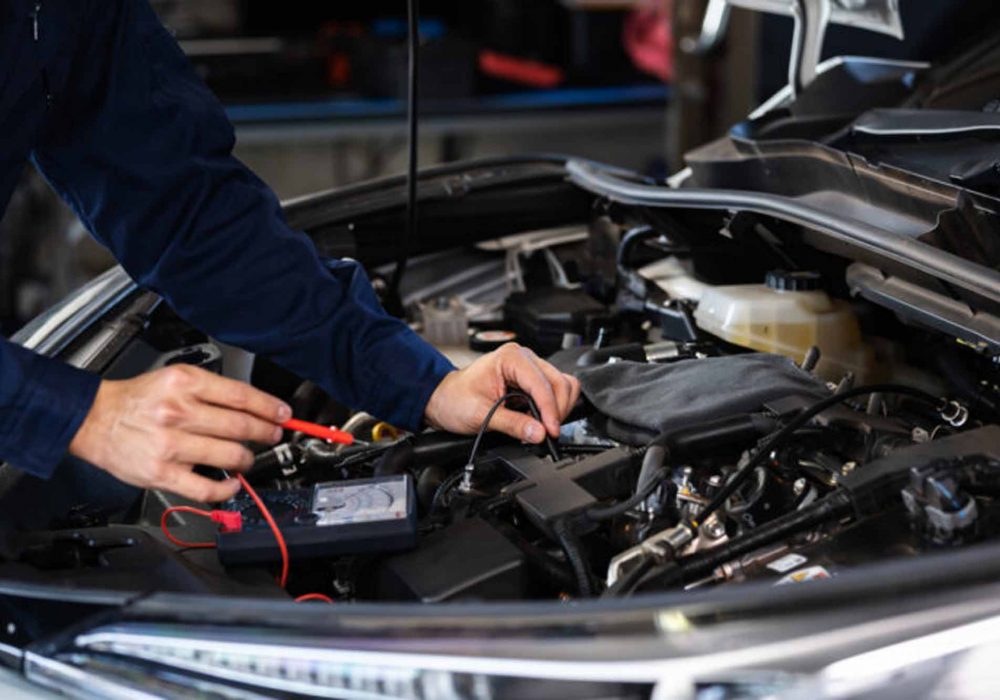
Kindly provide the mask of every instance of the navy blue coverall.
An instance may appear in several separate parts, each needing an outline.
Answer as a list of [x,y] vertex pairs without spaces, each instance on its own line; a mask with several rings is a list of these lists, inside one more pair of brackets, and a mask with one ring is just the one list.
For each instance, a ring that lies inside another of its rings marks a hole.
[[[273,192],[231,154],[235,136],[221,106],[197,76],[145,0],[0,0],[0,209],[5,206],[28,158],[100,242],[107,246],[136,282],[159,293],[181,317],[215,338],[267,356],[291,370],[318,383],[340,401],[410,429],[418,426],[431,393],[452,365],[401,322],[382,312],[363,271],[353,262],[320,260],[308,237],[287,227]],[[47,479],[61,459],[90,407],[100,378],[2,340],[0,344],[0,459],[34,475]]]

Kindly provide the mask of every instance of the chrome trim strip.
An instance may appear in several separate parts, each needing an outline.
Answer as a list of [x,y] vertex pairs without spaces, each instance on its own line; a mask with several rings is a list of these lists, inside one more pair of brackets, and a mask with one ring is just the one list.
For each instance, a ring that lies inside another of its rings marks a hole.
[[[536,679],[645,683],[671,677],[689,685],[702,676],[747,667],[785,666],[792,659],[844,652],[849,646],[893,644],[906,635],[921,634],[979,615],[989,615],[1000,636],[1000,601],[985,599],[896,616],[741,649],[732,649],[697,656],[634,661],[602,660],[571,661],[550,659],[479,657],[408,652],[322,648],[303,646],[301,642],[285,644],[237,641],[207,637],[205,632],[197,632],[198,636],[164,636],[168,629],[161,625],[122,625],[79,635],[75,643],[83,649],[136,656],[211,674],[215,667],[187,659],[200,649],[225,654],[294,660],[306,663],[348,664]],[[191,654],[185,658],[140,650],[157,644]],[[256,682],[257,677],[249,673],[243,676],[247,682]]]
[[854,125],[850,128],[855,132],[878,136],[906,136],[939,135],[970,133],[989,131],[1000,131],[1000,124],[979,124],[975,125],[934,128],[882,128],[875,126],[863,125]]
[[23,660],[25,653],[23,649],[0,641],[0,656],[8,657],[11,662],[18,663]]
[[85,328],[95,321],[109,309],[121,301],[139,286],[117,265],[96,278],[52,308],[35,319],[13,336],[11,340],[39,353],[51,356],[57,354]]
[[160,700],[160,696],[140,691],[133,687],[115,683],[66,663],[30,652],[25,655],[24,673],[28,680],[51,690],[81,698],[92,698],[96,700]]

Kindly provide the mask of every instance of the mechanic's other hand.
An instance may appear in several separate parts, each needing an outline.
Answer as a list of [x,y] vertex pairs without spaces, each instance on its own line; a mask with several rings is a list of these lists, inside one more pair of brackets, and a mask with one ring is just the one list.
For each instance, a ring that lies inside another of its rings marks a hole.
[[520,389],[533,398],[540,412],[544,426],[529,415],[501,407],[491,420],[490,428],[530,443],[540,443],[547,433],[554,438],[558,436],[561,422],[571,411],[579,396],[580,386],[576,378],[562,373],[526,348],[510,343],[478,359],[468,367],[448,374],[433,393],[426,407],[425,416],[431,425],[456,433],[469,434],[477,432],[492,405],[511,388]]
[[249,441],[272,444],[281,439],[282,431],[278,424],[291,417],[291,409],[279,400],[244,383],[225,378],[194,366],[172,365],[126,381],[102,381],[89,412],[69,447],[70,453],[107,471],[120,480],[139,487],[163,489],[201,502],[219,502],[234,496],[240,488],[236,478],[218,482],[193,473],[193,466],[199,464],[240,471],[248,469],[253,463],[253,454],[240,442]]

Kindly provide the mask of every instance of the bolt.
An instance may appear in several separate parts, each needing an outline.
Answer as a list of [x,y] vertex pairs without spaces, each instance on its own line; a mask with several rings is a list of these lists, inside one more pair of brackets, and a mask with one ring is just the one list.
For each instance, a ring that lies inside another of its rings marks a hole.
[[913,442],[918,444],[928,442],[930,439],[930,433],[922,427],[915,427],[911,432],[911,438]]
[[857,466],[857,463],[853,461],[848,461],[843,464],[841,468],[841,474],[846,475],[854,471]]
[[725,535],[725,529],[724,525],[716,520],[712,520],[712,521],[705,523],[703,527],[703,533],[709,538],[715,540],[719,539]]
[[689,466],[682,467],[680,482],[680,486],[683,488],[690,488],[690,478],[694,470]]
[[13,636],[17,631],[16,624],[12,622],[9,622],[6,627],[6,631],[9,636]]
[[798,496],[802,495],[805,491],[807,486],[806,478],[798,478],[793,484],[793,491],[794,495]]

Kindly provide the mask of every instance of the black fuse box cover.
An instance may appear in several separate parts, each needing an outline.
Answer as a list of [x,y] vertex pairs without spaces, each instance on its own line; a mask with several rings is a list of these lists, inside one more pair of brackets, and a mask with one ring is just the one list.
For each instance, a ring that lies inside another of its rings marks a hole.
[[509,329],[515,331],[522,342],[540,353],[549,354],[561,348],[564,333],[574,333],[581,335],[585,341],[594,339],[600,327],[613,323],[613,318],[608,309],[582,290],[556,288],[555,287],[510,294],[504,306],[504,320]]
[[379,598],[393,600],[418,600],[428,604],[451,600],[513,600],[523,596],[527,583],[524,556],[520,549],[488,523],[479,517],[459,521],[423,539],[417,550],[388,557],[380,565],[376,584]]

